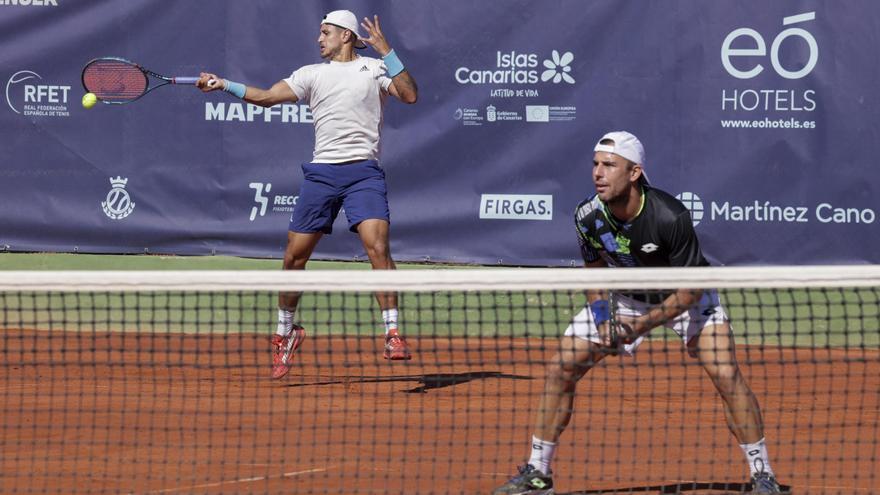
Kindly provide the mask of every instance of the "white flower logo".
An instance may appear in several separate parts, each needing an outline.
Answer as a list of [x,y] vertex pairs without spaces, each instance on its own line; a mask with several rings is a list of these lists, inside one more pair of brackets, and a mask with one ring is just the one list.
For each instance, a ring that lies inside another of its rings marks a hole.
[[566,52],[560,57],[558,50],[552,50],[552,60],[546,60],[542,63],[547,69],[542,72],[541,80],[545,82],[552,79],[554,83],[558,83],[563,80],[570,84],[575,84],[575,79],[569,74],[572,68],[568,65],[574,60],[574,55],[570,52]]

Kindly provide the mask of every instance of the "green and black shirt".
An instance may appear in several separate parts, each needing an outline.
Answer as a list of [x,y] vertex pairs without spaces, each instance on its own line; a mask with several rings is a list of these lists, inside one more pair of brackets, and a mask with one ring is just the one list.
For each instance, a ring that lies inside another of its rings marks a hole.
[[702,254],[689,212],[685,206],[674,197],[663,191],[644,185],[642,189],[640,210],[630,222],[624,222],[614,217],[604,203],[595,195],[579,204],[575,213],[575,220],[582,257],[586,264],[602,260],[610,267],[676,267],[705,266],[710,265]]

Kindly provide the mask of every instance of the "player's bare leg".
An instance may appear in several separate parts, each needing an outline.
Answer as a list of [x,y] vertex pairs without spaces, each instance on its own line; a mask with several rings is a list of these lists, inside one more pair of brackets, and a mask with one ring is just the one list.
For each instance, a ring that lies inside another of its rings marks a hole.
[[[288,373],[293,354],[301,344],[305,337],[305,330],[293,322],[294,314],[301,296],[301,292],[280,292],[278,300],[278,322],[276,334],[272,336],[273,354],[272,378],[279,379]],[[306,233],[288,232],[288,239],[283,262],[283,270],[301,270],[305,268],[306,264],[322,235],[321,233]]]
[[[396,266],[391,256],[389,238],[389,223],[381,219],[369,219],[358,224],[357,230],[373,269],[386,269],[395,270]],[[379,305],[382,310],[397,308],[398,304],[396,292],[377,292],[375,296]]]
[[705,326],[700,335],[689,344],[721,396],[728,426],[740,445],[749,464],[754,489],[753,493],[777,493],[781,492],[769,462],[764,436],[764,426],[761,411],[757,399],[747,383],[740,370],[735,357],[735,344],[729,323]]
[[604,355],[597,344],[574,336],[561,337],[559,350],[546,366],[544,388],[536,415],[530,458],[526,465],[518,468],[518,473],[504,484],[493,491],[493,495],[526,494],[553,494],[553,482],[550,466],[559,437],[569,423],[572,416],[576,384]]
[[728,426],[730,430],[740,443],[755,443],[763,437],[763,421],[757,400],[741,373],[735,358],[735,347],[729,324],[707,326],[692,342],[701,365],[709,376],[722,398]]
[[[304,270],[306,265],[323,234],[319,232],[315,233],[302,233],[289,231],[283,262],[283,270]],[[280,309],[287,310],[292,312],[296,310],[302,292],[281,292],[279,295],[278,305]]]
[[544,389],[536,415],[535,426],[535,436],[543,440],[555,443],[570,421],[572,415],[575,392],[577,382],[604,357],[599,345],[574,336],[561,338],[559,350],[546,367]]
[[[389,240],[389,223],[382,219],[369,219],[358,224],[357,230],[373,269],[388,270],[395,270],[396,266],[391,256]],[[405,340],[400,336],[398,326],[398,297],[396,292],[376,292],[375,296],[382,312],[382,316],[385,326],[385,346],[383,357],[390,360],[409,360],[411,356]]]

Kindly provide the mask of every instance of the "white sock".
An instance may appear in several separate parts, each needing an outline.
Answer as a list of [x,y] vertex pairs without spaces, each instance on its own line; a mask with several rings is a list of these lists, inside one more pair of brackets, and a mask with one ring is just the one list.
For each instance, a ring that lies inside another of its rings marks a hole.
[[278,323],[276,331],[276,334],[283,337],[287,337],[292,331],[293,325],[294,311],[291,311],[279,308],[278,311]]
[[761,438],[758,442],[750,444],[740,444],[749,465],[751,475],[762,472],[772,475],[774,474],[770,465],[768,452],[765,441],[765,438]]
[[396,332],[398,329],[398,322],[399,312],[397,308],[391,308],[393,309],[382,310],[382,316],[385,326],[385,334],[387,335],[392,331]]
[[531,455],[528,463],[545,474],[550,474],[550,464],[555,453],[556,443],[544,441],[534,436],[532,438]]

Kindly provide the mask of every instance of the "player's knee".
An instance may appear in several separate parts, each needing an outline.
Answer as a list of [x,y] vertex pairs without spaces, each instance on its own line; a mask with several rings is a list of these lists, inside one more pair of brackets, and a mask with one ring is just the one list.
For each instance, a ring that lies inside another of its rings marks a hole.
[[284,257],[283,264],[283,269],[288,270],[300,270],[304,269],[307,262],[309,258],[306,256],[299,255],[296,253],[286,252]]
[[366,250],[369,259],[372,263],[374,268],[393,268],[393,263],[387,243],[381,241],[364,246]]
[[371,242],[365,245],[365,248],[370,259],[384,259],[390,257],[389,249],[389,245],[387,241],[380,239]]
[[735,390],[737,382],[743,379],[736,364],[727,364],[723,365],[714,365],[705,368],[719,389],[723,392],[731,391]]
[[546,372],[546,379],[558,382],[576,382],[588,371],[589,367],[587,363],[579,362],[571,360],[566,360],[557,356],[547,365]]

